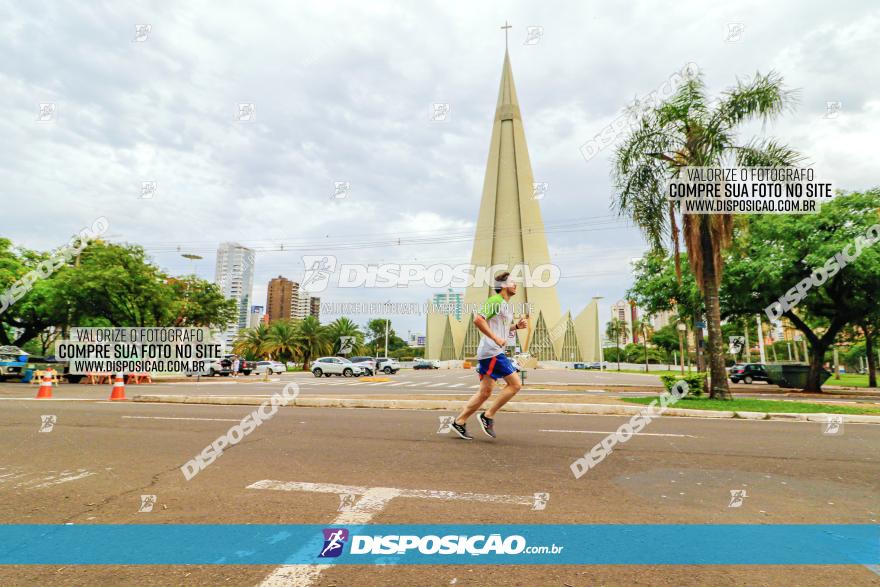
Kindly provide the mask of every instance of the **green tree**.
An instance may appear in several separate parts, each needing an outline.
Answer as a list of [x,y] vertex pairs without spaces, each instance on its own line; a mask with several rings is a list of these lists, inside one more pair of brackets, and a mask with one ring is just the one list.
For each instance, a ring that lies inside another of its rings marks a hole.
[[255,327],[243,329],[239,332],[233,344],[233,352],[253,360],[261,360],[268,354],[270,335],[271,331],[269,326],[261,323]]
[[679,338],[677,330],[674,325],[667,325],[653,332],[650,339],[651,343],[660,348],[667,354],[667,357],[674,352],[679,350]]
[[326,327],[322,326],[317,318],[313,316],[308,316],[298,324],[297,341],[299,355],[303,362],[303,370],[309,370],[311,359],[329,353],[332,344],[328,337],[328,331]]
[[618,371],[620,371],[620,358],[621,354],[620,349],[621,342],[626,340],[628,332],[628,327],[627,323],[616,318],[612,318],[607,324],[606,329],[606,338],[615,342],[615,357],[618,364]]
[[[789,148],[771,140],[753,140],[744,144],[735,143],[738,127],[756,118],[767,120],[780,115],[792,102],[790,93],[784,90],[781,77],[771,72],[768,76],[757,74],[751,82],[741,82],[725,92],[717,104],[711,104],[705,93],[705,85],[700,75],[695,75],[686,80],[671,98],[644,113],[638,126],[616,151],[613,173],[618,194],[614,206],[639,226],[653,250],[664,250],[666,240],[671,236],[677,249],[678,237],[674,211],[667,200],[665,190],[666,180],[679,174],[683,166],[720,166],[732,162],[739,166],[787,166],[796,164],[801,157]],[[730,400],[721,339],[721,318],[718,300],[722,268],[722,254],[732,239],[733,215],[704,215],[684,214],[683,231],[690,264],[706,303],[709,337],[708,348],[710,360],[711,383],[710,398]]]
[[[819,213],[807,215],[752,215],[745,226],[738,227],[727,263],[721,299],[725,314],[739,316],[761,313],[781,297],[795,303],[783,312],[781,306],[772,306],[771,311],[775,318],[783,316],[804,334],[809,344],[810,373],[806,391],[819,392],[821,371],[828,350],[848,324],[859,325],[877,312],[876,292],[880,290],[880,246],[870,244],[865,240],[870,228],[877,224],[877,211],[880,206],[880,188],[865,192],[843,194],[822,205]],[[808,288],[803,296],[797,301],[799,283]],[[815,269],[817,277],[816,284],[809,280]]]
[[406,347],[407,343],[397,335],[392,327],[389,319],[380,319],[370,320],[367,325],[367,336],[368,340],[367,344],[373,351],[377,355],[384,353],[385,343],[386,323],[388,327],[388,347],[389,353],[394,350]]
[[291,319],[280,319],[270,323],[264,346],[264,351],[275,360],[283,362],[291,361],[300,356],[300,348],[299,325],[297,320]]

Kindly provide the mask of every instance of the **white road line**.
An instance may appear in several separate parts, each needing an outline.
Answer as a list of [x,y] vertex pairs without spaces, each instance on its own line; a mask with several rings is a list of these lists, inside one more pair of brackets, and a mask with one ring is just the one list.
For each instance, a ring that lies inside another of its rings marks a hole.
[[370,383],[366,385],[373,386],[381,386],[386,384],[388,382],[378,382],[374,383]]
[[[611,431],[597,431],[575,430],[565,430],[545,429],[541,429],[540,432],[570,433],[593,434],[600,434],[605,435],[614,434],[617,432]],[[685,434],[672,434],[650,433],[635,433],[633,435],[640,436],[676,437],[680,437],[699,438],[696,436]]]
[[129,419],[145,419],[168,420],[204,421],[212,421],[235,422],[240,422],[240,419],[230,419],[208,418],[179,417],[165,417],[143,416],[130,416],[124,415],[120,418]]
[[[264,489],[288,491],[305,491],[323,493],[334,493],[340,495],[352,494],[361,496],[354,506],[339,514],[329,525],[357,525],[369,523],[373,517],[381,512],[393,498],[400,497],[451,500],[463,500],[535,506],[537,496],[494,495],[432,490],[416,490],[378,487],[372,488],[331,484],[262,480],[249,485],[247,489]],[[259,587],[307,587],[313,584],[324,570],[333,565],[285,565],[277,568],[261,583]],[[318,553],[323,541],[317,535],[315,540],[305,545],[301,551],[313,556]]]
[[436,387],[449,385],[445,382],[440,382],[442,383],[434,383],[426,386],[429,387]]
[[464,383],[455,383],[457,384],[452,384],[448,386],[450,387],[461,387],[465,385]]
[[406,384],[406,382],[397,382],[389,385],[390,386],[401,386]]

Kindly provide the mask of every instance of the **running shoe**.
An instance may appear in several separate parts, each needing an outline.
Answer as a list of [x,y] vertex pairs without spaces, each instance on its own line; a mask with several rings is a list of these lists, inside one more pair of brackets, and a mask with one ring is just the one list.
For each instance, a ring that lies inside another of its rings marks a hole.
[[496,439],[496,435],[494,431],[494,419],[486,417],[484,412],[479,414],[479,420],[482,430],[489,436]]
[[451,425],[452,430],[456,432],[461,439],[469,440],[473,440],[473,437],[468,434],[466,429],[466,425],[458,425],[454,419]]

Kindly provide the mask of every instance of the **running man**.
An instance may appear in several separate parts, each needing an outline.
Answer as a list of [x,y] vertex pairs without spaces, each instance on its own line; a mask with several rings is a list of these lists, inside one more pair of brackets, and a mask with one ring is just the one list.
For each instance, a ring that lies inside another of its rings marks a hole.
[[517,287],[515,282],[509,279],[509,271],[496,276],[494,289],[496,293],[487,299],[480,312],[475,315],[474,324],[483,335],[477,348],[476,357],[479,362],[480,387],[452,423],[451,428],[463,439],[472,440],[466,429],[466,422],[486,401],[490,396],[496,380],[502,378],[508,383],[489,408],[480,414],[478,418],[482,429],[488,436],[495,438],[494,419],[496,412],[514,396],[521,388],[521,382],[516,368],[507,357],[504,351],[508,339],[516,330],[526,328],[527,324],[525,317],[512,326],[513,313],[508,303],[511,297],[515,295]]

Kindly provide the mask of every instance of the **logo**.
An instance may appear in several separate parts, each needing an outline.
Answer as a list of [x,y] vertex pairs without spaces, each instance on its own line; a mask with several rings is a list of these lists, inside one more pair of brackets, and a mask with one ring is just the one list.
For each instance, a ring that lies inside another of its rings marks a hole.
[[152,28],[152,24],[134,24],[135,30],[135,35],[131,42],[145,42],[151,32]]
[[541,40],[543,36],[544,31],[542,26],[527,26],[527,36],[524,45],[537,45]]
[[842,102],[838,101],[826,101],[826,112],[823,118],[832,119],[837,118],[840,114],[842,107]]
[[729,354],[736,355],[742,351],[745,346],[745,336],[729,336]]
[[41,424],[39,432],[43,433],[47,433],[52,431],[57,420],[57,415],[41,415]]
[[238,103],[238,107],[236,117],[239,122],[251,122],[255,121],[256,116],[255,107],[255,103]]
[[440,416],[439,419],[440,425],[437,431],[437,434],[447,434],[450,432],[451,428],[454,418],[453,416]]
[[143,181],[142,184],[142,188],[141,192],[140,199],[153,199],[158,190],[157,182],[153,181]]
[[326,256],[304,255],[303,260],[305,270],[303,282],[301,287],[304,291],[312,293],[325,290],[329,282],[330,276],[336,268],[336,256]]
[[823,435],[839,435],[843,434],[843,419],[842,415],[829,415],[824,425],[823,430]]
[[52,122],[55,118],[56,108],[56,104],[52,103],[40,103],[39,106],[38,121],[43,122]]
[[357,499],[357,495],[352,493],[347,493],[345,494],[340,494],[340,503],[338,511],[343,512],[348,512],[352,511],[355,506]]
[[548,182],[533,182],[533,200],[540,200],[544,198],[548,190],[549,185]]
[[339,349],[338,353],[344,355],[354,352],[355,343],[356,341],[354,336],[339,336]]
[[543,492],[534,493],[534,499],[533,504],[531,509],[537,511],[544,510],[550,498],[549,493]]
[[747,495],[746,490],[742,489],[735,489],[730,491],[731,498],[729,503],[728,508],[737,508],[742,506]]
[[430,120],[433,122],[445,122],[449,120],[451,112],[451,107],[449,103],[432,103],[430,114]]
[[342,199],[347,198],[351,191],[351,181],[334,181],[334,192],[331,199]]
[[318,556],[320,558],[334,558],[342,554],[344,545],[349,537],[349,531],[346,529],[338,529],[326,528],[322,530],[324,536],[324,540],[322,549]]
[[727,23],[727,34],[724,40],[729,43],[732,43],[740,41],[743,35],[745,27],[743,23]]
[[157,495],[141,495],[141,503],[138,512],[141,513],[147,513],[152,511],[157,499]]

